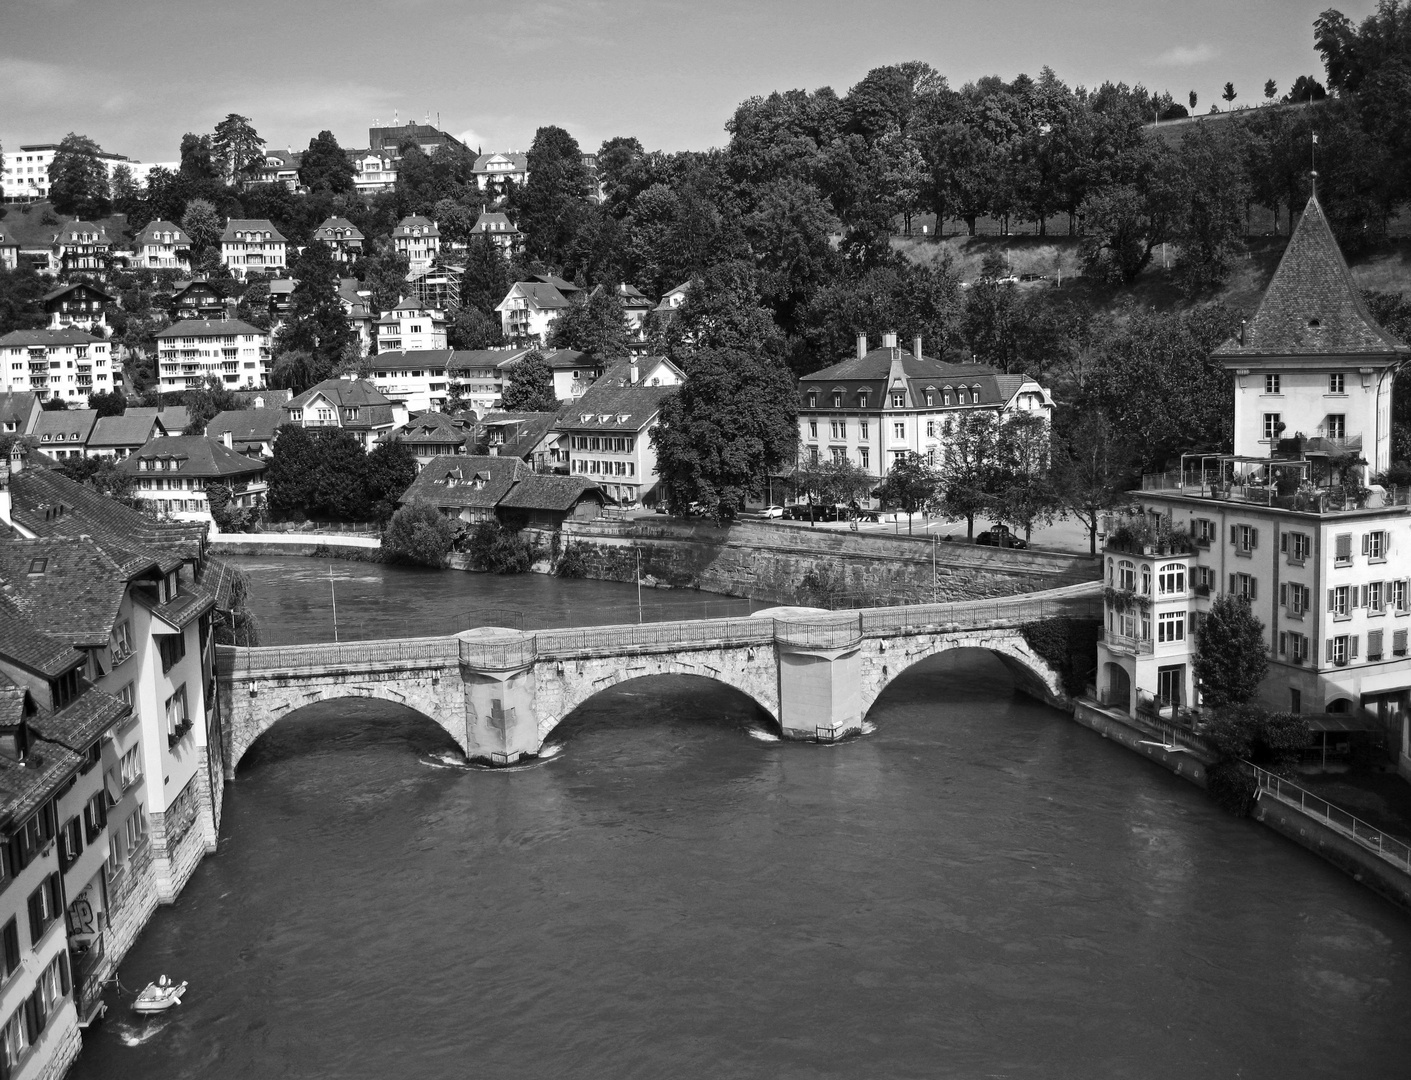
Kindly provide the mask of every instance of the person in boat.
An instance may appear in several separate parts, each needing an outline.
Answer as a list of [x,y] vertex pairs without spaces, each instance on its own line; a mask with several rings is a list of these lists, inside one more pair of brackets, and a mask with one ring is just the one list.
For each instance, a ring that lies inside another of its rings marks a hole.
[[157,983],[158,990],[165,991],[171,988],[171,984],[168,978],[165,974],[161,974]]

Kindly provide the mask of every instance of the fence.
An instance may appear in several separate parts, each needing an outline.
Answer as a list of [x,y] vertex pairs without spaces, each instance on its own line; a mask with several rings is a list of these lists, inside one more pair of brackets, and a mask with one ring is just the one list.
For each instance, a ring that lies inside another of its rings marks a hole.
[[766,618],[734,618],[620,625],[616,626],[542,631],[535,634],[539,655],[543,657],[571,656],[587,652],[611,652],[643,647],[678,648],[724,644],[744,645],[773,643],[774,622]]
[[458,658],[458,639],[454,637],[379,640],[374,643],[329,644],[240,648],[232,646],[217,646],[217,669],[222,676],[237,676],[268,672],[337,669],[372,664],[401,663],[454,663]]
[[1411,846],[1378,830],[1345,811],[1291,782],[1256,766],[1251,766],[1255,774],[1259,795],[1268,793],[1286,805],[1296,808],[1302,813],[1325,824],[1371,851],[1403,872],[1411,874]]

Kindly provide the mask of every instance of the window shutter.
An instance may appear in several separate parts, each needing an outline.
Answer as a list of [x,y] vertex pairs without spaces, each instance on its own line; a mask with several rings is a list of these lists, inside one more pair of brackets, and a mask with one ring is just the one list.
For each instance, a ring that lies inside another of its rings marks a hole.
[[1367,608],[1369,599],[1369,587],[1364,583],[1359,590],[1355,588],[1354,606]]
[[1282,655],[1287,653],[1287,640],[1288,636],[1286,632],[1280,632],[1279,637],[1279,652]]
[[59,957],[59,967],[60,985],[62,993],[67,996],[70,992],[71,986],[67,953],[61,953]]
[[1258,545],[1258,531],[1257,527],[1252,527],[1249,529],[1250,547],[1252,549],[1257,549]]
[[1230,531],[1230,541],[1232,545],[1237,544],[1238,542],[1237,526],[1231,524]]
[[42,904],[41,891],[37,890],[28,898],[28,913],[31,932],[32,944],[37,945],[42,936],[43,930],[41,908]]
[[17,970],[20,966],[21,958],[18,932],[16,919],[12,917],[6,924],[3,931],[3,939],[5,972],[7,976]]
[[1287,606],[1288,602],[1288,584],[1280,584],[1279,602],[1281,606]]
[[1370,534],[1363,534],[1361,540],[1362,554],[1366,555],[1370,554]]
[[1280,538],[1280,549],[1282,553],[1287,553],[1289,546],[1289,537],[1287,533],[1283,533]]
[[1248,599],[1252,602],[1257,599],[1257,580],[1252,575],[1248,579]]
[[1407,649],[1408,635],[1407,630],[1402,629],[1394,632],[1393,639],[1393,649],[1398,654],[1405,653]]
[[1328,589],[1328,612],[1335,612],[1336,608],[1335,591],[1334,589]]
[[1332,662],[1334,658],[1334,639],[1330,638],[1326,640],[1326,658],[1327,662]]
[[1237,591],[1237,580],[1236,575],[1232,573],[1229,576],[1229,592],[1233,594]]
[[1368,656],[1379,655],[1382,653],[1382,630],[1369,631],[1368,640]]
[[1359,654],[1359,641],[1360,635],[1349,635],[1349,656],[1352,658],[1357,658]]
[[25,1025],[28,1042],[32,1045],[37,1039],[42,1029],[38,1020],[37,1000],[32,996],[25,999],[23,1008]]

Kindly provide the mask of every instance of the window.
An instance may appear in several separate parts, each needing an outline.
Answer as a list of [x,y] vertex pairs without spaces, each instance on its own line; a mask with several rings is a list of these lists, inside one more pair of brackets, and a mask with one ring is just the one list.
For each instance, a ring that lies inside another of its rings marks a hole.
[[859,395],[859,408],[864,409],[868,408],[869,396],[865,391]]
[[6,1074],[17,1067],[20,1061],[31,1045],[32,1034],[28,1019],[30,1005],[27,1000],[18,1007],[0,1031],[0,1053],[4,1060]]
[[843,404],[843,395],[839,391],[832,394],[832,406],[835,408],[841,408]]
[[846,454],[846,449],[841,447],[831,447],[832,459],[834,464],[841,464],[845,463],[847,459]]
[[1384,562],[1386,558],[1387,544],[1387,539],[1385,531],[1374,531],[1363,535],[1362,542],[1362,553],[1368,557],[1371,562]]
[[818,438],[818,430],[817,421],[810,420],[808,423],[808,433],[810,438]]
[[1163,612],[1158,615],[1158,642],[1163,643],[1177,642],[1185,640],[1186,615],[1184,611]]
[[1328,609],[1337,619],[1350,618],[1350,586],[1343,585],[1328,589]]
[[1208,519],[1198,518],[1193,520],[1193,531],[1197,542],[1206,545],[1210,544],[1215,539],[1217,532],[1215,521]]
[[114,665],[123,662],[133,651],[130,620],[123,620],[113,629],[111,646]]
[[1135,592],[1135,567],[1133,563],[1125,560],[1117,564],[1117,588],[1131,592]]
[[86,840],[90,845],[97,841],[106,825],[107,801],[107,791],[100,791],[91,798],[84,808],[83,819]]
[[1346,439],[1345,414],[1330,414],[1327,416],[1326,427],[1327,437],[1331,439]]
[[1162,565],[1158,571],[1158,585],[1161,596],[1185,594],[1186,589],[1184,564],[1178,563]]
[[935,402],[934,397],[934,391],[928,389],[925,394],[925,402],[927,406],[934,406]]
[[48,966],[40,976],[36,990],[32,997],[36,1034],[43,1030],[62,1000],[69,992],[69,974],[67,964],[67,955],[61,952]]
[[935,420],[928,420],[926,423],[926,438],[935,438]]
[[865,440],[869,438],[869,430],[870,426],[868,420],[862,420],[859,424],[859,438]]
[[3,942],[3,970],[0,974],[0,982],[8,980],[21,966],[22,958],[20,950],[18,930],[16,917],[11,917],[5,925],[2,932]]
[[1341,635],[1327,639],[1326,648],[1327,661],[1339,666],[1344,666],[1357,657],[1358,653],[1358,635]]
[[807,399],[808,408],[817,408],[817,392],[809,392]]
[[1311,552],[1311,537],[1307,534],[1299,532],[1287,532],[1282,534],[1280,542],[1282,551],[1287,554],[1289,563],[1302,564]]
[[869,457],[869,449],[866,447],[858,447],[858,463],[861,469],[865,471],[870,468]]
[[1408,598],[1407,581],[1403,579],[1387,583],[1388,593],[1388,602],[1398,615],[1404,615],[1408,613],[1407,602]]
[[1295,632],[1281,632],[1279,636],[1279,649],[1280,655],[1285,656],[1292,662],[1298,664],[1305,662],[1309,658],[1310,652],[1309,640],[1305,635]]
[[84,846],[82,824],[78,816],[74,816],[64,823],[58,834],[58,848],[61,868],[66,869],[75,861],[82,852]]
[[1257,548],[1258,538],[1258,528],[1248,525],[1231,525],[1231,543],[1236,549],[1236,554],[1247,555]]
[[1273,440],[1278,437],[1281,420],[1281,414],[1277,413],[1265,413],[1263,416],[1263,440]]
[[1379,581],[1365,584],[1361,587],[1361,606],[1367,609],[1368,615],[1381,615],[1385,613],[1385,602],[1384,583]]
[[29,897],[28,906],[32,945],[37,945],[58,916],[60,903],[60,874],[54,873],[49,875]]
[[834,421],[830,423],[830,437],[835,440],[846,439],[846,424],[842,421]]
[[1383,631],[1379,629],[1368,632],[1367,653],[1366,659],[1370,662],[1382,660],[1383,648]]
[[1408,633],[1406,629],[1396,630],[1393,634],[1393,654],[1397,656],[1403,656],[1407,654],[1408,638]]
[[186,688],[183,683],[173,695],[166,700],[165,709],[169,741],[169,746],[174,746],[191,727],[188,711]]
[[1342,534],[1335,537],[1335,565],[1342,566],[1351,565],[1352,559],[1352,534]]
[[1230,584],[1229,591],[1233,594],[1240,597],[1249,602],[1253,602],[1257,597],[1257,581],[1252,575],[1244,573],[1235,573],[1230,575]]
[[1281,376],[1278,374],[1266,374],[1264,378],[1265,384],[1265,394],[1274,395],[1280,394],[1281,390]]
[[1196,592],[1200,595],[1209,595],[1215,586],[1215,569],[1207,567],[1199,566],[1195,568],[1195,584]]
[[157,640],[160,654],[163,674],[168,673],[172,667],[185,656],[185,642],[184,633],[158,635]]
[[900,440],[905,439],[905,426],[904,422],[897,422],[893,424],[893,434],[895,439]]
[[1291,617],[1300,618],[1309,610],[1311,595],[1309,587],[1295,583],[1280,584],[1280,602],[1287,610]]
[[1345,394],[1345,376],[1340,373],[1334,373],[1329,376],[1329,394],[1340,395]]
[[891,397],[892,403],[892,407],[897,408],[901,408],[905,407],[905,396],[904,392],[894,392]]

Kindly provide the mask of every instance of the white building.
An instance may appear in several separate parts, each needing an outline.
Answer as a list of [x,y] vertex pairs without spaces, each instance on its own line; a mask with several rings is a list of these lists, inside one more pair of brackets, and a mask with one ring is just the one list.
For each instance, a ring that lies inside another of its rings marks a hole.
[[510,151],[479,155],[473,169],[479,190],[483,192],[492,190],[498,193],[503,191],[507,183],[511,183],[520,188],[527,182],[528,173],[527,162],[527,154]]
[[402,219],[391,235],[396,253],[407,258],[412,271],[424,270],[430,267],[440,252],[440,234],[436,223],[421,215],[412,215]]
[[1029,411],[1050,419],[1053,403],[1047,390],[1025,375],[1005,375],[983,365],[948,362],[924,356],[920,339],[915,339],[910,353],[897,347],[896,334],[884,334],[881,348],[868,350],[865,335],[859,334],[856,357],[799,379],[800,454],[817,459],[847,460],[873,475],[882,476],[897,459],[912,451],[938,466],[944,461],[946,445],[957,417],[979,410],[998,416],[1015,411]]
[[79,329],[13,331],[0,338],[0,392],[33,391],[42,400],[62,399],[71,402],[86,402],[89,393],[111,391],[115,384],[111,348],[107,341],[80,330]]
[[569,473],[599,483],[608,497],[626,506],[656,502],[659,479],[656,452],[649,435],[657,423],[663,402],[678,390],[675,384],[644,385],[629,380],[642,372],[619,364],[574,401],[562,408],[552,430],[559,435],[559,454],[567,454]]
[[287,266],[287,241],[268,219],[228,219],[221,240],[221,257],[223,263],[236,278],[273,274],[283,271]]
[[380,351],[372,360],[372,369],[366,378],[389,400],[402,403],[411,413],[445,408],[448,395],[447,366],[454,352],[447,348],[410,351]]
[[397,174],[396,158],[392,155],[359,150],[347,152],[355,170],[354,182],[356,190],[362,194],[395,189]]
[[507,341],[517,344],[538,343],[546,345],[551,324],[570,306],[569,296],[556,284],[542,280],[515,283],[496,309],[502,320],[502,332]]
[[[49,169],[60,147],[59,143],[21,145],[17,150],[0,154],[0,185],[4,190],[4,202],[31,202],[49,199]],[[127,166],[140,186],[145,180],[147,167],[123,155],[100,152],[99,157],[111,180],[114,169],[123,165]]]
[[191,271],[191,239],[179,225],[159,218],[147,224],[136,236],[134,244],[134,256],[130,267],[134,269]]
[[283,408],[288,423],[304,427],[337,427],[349,431],[359,440],[365,451],[371,451],[383,435],[407,423],[408,411],[404,403],[391,400],[367,380],[351,378],[332,378],[322,382],[290,400]]
[[443,311],[422,307],[414,298],[403,298],[394,308],[379,319],[376,326],[378,352],[433,350],[443,350],[447,347],[445,315]]
[[270,357],[268,334],[239,319],[208,320],[188,319],[176,323],[157,333],[159,386],[164,393],[202,387],[212,377],[229,389],[247,389],[265,387],[269,373]]
[[[1214,597],[1227,592],[1245,599],[1263,624],[1270,662],[1258,702],[1271,710],[1309,713],[1314,730],[1329,727],[1321,715],[1335,714],[1334,730],[1371,730],[1384,734],[1399,751],[1401,771],[1411,779],[1411,652],[1411,519],[1407,489],[1365,488],[1364,473],[1378,471],[1385,458],[1384,427],[1394,368],[1411,357],[1411,349],[1378,327],[1366,310],[1316,198],[1311,199],[1261,303],[1242,334],[1212,354],[1235,374],[1235,454],[1188,455],[1171,474],[1144,477],[1142,491],[1131,493],[1133,513],[1110,521],[1103,559],[1107,586],[1104,637],[1098,648],[1098,690],[1105,705],[1124,711],[1146,709],[1163,714],[1198,701],[1193,669],[1195,631]],[[1281,429],[1266,419],[1269,413],[1288,418]]]

